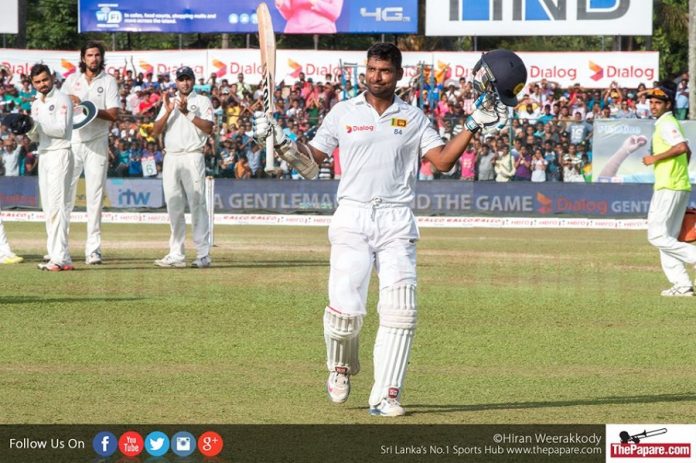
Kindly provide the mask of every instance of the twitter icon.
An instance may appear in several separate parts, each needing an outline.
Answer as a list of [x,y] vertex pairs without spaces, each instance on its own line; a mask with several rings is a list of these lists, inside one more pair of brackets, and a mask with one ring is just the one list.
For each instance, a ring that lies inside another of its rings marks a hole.
[[168,452],[170,446],[170,442],[167,435],[159,431],[154,431],[146,436],[144,444],[145,446],[145,450],[151,455],[157,457],[162,456]]

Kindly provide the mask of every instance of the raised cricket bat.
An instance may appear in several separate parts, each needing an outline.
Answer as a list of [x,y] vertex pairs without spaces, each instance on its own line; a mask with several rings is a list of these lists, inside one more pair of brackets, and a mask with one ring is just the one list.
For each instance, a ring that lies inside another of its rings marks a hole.
[[[269,9],[265,2],[261,2],[256,9],[257,14],[260,52],[262,67],[263,104],[265,113],[271,118],[273,117],[273,101],[276,54],[276,47],[275,36]],[[274,137],[272,131],[270,135],[266,140],[266,162],[265,171],[270,172],[274,170]]]

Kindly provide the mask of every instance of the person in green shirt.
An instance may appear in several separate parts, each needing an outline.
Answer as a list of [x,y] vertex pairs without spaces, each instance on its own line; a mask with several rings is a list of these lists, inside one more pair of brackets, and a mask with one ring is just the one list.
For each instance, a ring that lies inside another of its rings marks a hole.
[[688,171],[691,152],[681,124],[674,116],[672,112],[676,90],[674,83],[670,81],[661,81],[657,86],[649,91],[649,103],[652,116],[656,118],[652,141],[651,154],[644,156],[642,160],[646,166],[653,165],[655,178],[654,191],[648,214],[648,241],[659,250],[662,268],[667,278],[673,286],[661,292],[661,296],[694,296],[693,285],[684,264],[696,265],[696,246],[681,241],[677,239],[689,200],[691,188]]

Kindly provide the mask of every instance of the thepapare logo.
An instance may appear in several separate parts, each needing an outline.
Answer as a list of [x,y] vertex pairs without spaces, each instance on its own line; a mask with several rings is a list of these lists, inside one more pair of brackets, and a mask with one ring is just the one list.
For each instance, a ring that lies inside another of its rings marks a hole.
[[580,20],[615,20],[625,15],[630,8],[631,0],[489,0],[463,0],[459,1],[449,2],[451,21],[503,21],[505,17],[511,17],[515,21],[563,21],[575,19]]
[[294,78],[298,78],[300,73],[304,72],[303,71],[302,65],[291,59],[288,59],[288,65],[292,70],[290,74],[289,75]]
[[536,197],[537,201],[539,204],[538,212],[544,214],[548,214],[552,212],[552,199],[537,191]]
[[589,66],[590,70],[594,73],[589,77],[593,80],[596,81],[601,80],[604,76],[604,70],[601,66],[591,61],[589,62]]
[[371,132],[375,130],[373,125],[346,125],[346,133],[350,134],[350,133],[363,131],[367,131]]

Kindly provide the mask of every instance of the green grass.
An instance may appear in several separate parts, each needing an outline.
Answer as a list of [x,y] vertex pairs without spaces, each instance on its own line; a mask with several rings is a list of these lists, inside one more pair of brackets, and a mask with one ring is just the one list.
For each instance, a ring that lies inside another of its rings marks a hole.
[[[330,404],[324,393],[325,369],[321,318],[326,301],[329,250],[325,228],[263,227],[217,227],[213,269],[157,269],[151,262],[167,252],[168,226],[105,225],[104,266],[89,268],[81,264],[84,224],[73,225],[72,250],[78,269],[69,273],[38,272],[35,265],[45,250],[43,224],[5,223],[14,250],[27,258],[28,263],[0,268],[0,423],[375,423],[365,410],[371,384],[371,351],[377,324],[374,277],[362,339],[363,372],[354,378],[351,399],[341,407]],[[565,230],[423,230],[419,250],[419,323],[403,402],[410,414],[399,423],[545,423],[696,422],[696,300],[660,298],[659,291],[667,286],[659,266],[657,251],[648,245],[644,232]]]

